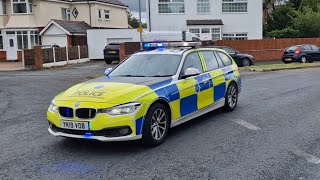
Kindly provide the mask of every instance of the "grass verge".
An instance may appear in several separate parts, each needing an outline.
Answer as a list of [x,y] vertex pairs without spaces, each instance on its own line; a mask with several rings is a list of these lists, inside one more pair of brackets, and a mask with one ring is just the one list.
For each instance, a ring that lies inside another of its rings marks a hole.
[[276,71],[280,70],[297,69],[305,68],[316,67],[320,67],[320,63],[292,63],[290,64],[272,64],[256,66],[243,67],[239,68],[243,71],[248,71],[261,72]]

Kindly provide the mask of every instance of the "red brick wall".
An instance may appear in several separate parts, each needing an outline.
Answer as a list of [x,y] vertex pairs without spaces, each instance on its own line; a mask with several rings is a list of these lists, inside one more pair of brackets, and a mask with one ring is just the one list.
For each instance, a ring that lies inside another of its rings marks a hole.
[[251,40],[222,40],[215,42],[215,45],[222,46],[227,46],[238,50],[249,54],[253,55],[256,61],[263,61],[280,60],[285,49],[290,46],[300,44],[314,44],[320,46],[320,38],[290,38],[286,39],[273,39]]
[[6,51],[0,51],[0,62],[6,62],[7,61],[6,58]]
[[[7,62],[6,51],[0,51],[0,62]],[[22,62],[22,51],[18,51],[17,53],[18,57],[18,61],[21,62]]]

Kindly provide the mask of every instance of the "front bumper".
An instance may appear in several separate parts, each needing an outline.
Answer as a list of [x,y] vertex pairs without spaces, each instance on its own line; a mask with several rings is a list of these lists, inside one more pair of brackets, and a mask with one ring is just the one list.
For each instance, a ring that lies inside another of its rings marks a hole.
[[92,139],[104,142],[120,141],[124,141],[137,140],[142,138],[142,135],[131,136],[131,135],[124,136],[118,137],[114,137],[96,136],[80,135],[70,134],[61,132],[57,132],[53,131],[50,127],[48,129],[49,133],[55,136],[68,137],[72,138],[85,139]]

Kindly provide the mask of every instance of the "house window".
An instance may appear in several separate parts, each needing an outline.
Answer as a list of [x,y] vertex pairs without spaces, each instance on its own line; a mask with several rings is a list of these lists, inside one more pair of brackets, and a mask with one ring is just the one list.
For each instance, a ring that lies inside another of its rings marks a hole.
[[224,33],[223,36],[223,40],[246,40],[248,39],[247,34],[248,33]]
[[212,40],[217,41],[215,40],[220,40],[220,35],[221,33],[220,28],[213,28],[211,29],[212,33]]
[[17,35],[18,49],[28,49],[28,31],[17,31]]
[[160,14],[173,13],[185,13],[185,7],[184,0],[159,0],[158,9]]
[[15,14],[24,13],[32,13],[32,1],[30,0],[12,0],[13,13]]
[[3,49],[3,40],[2,31],[0,31],[0,49]]
[[104,16],[105,20],[110,20],[110,11],[108,10],[104,10]]
[[3,15],[7,14],[6,7],[6,2],[5,4],[4,0],[2,0],[0,4],[1,8],[0,6],[0,14]]
[[39,36],[37,31],[30,31],[30,36],[31,48],[32,48],[37,45],[39,45]]
[[204,34],[210,33],[210,29],[208,28],[202,28],[201,31],[201,33],[206,33]]
[[62,20],[64,20],[69,21],[71,18],[71,10],[67,8],[63,8],[61,9],[62,15]]
[[235,13],[240,12],[247,12],[247,0],[222,0],[222,12],[232,13],[237,12]]
[[198,36],[199,38],[200,36],[200,29],[198,28],[191,28],[190,27],[189,32],[194,34]]
[[209,0],[197,0],[197,13],[209,13],[210,11],[210,4]]
[[102,19],[102,10],[100,9],[98,9],[98,19]]

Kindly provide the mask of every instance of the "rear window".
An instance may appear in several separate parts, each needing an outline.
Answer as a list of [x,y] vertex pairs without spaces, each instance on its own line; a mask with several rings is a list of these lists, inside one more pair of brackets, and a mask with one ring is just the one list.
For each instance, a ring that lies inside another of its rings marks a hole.
[[298,49],[296,48],[301,48],[299,49],[304,50],[303,46],[293,46],[288,48],[287,47],[286,52],[294,52]]
[[297,51],[295,50],[299,47],[295,46],[294,46],[287,48],[286,52],[287,50],[287,52],[292,51]]

